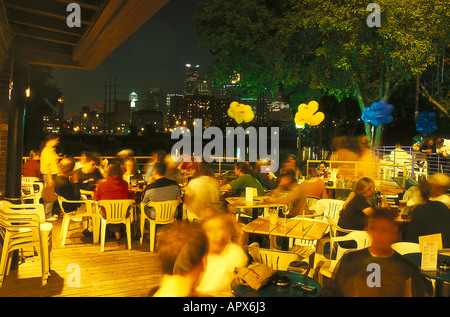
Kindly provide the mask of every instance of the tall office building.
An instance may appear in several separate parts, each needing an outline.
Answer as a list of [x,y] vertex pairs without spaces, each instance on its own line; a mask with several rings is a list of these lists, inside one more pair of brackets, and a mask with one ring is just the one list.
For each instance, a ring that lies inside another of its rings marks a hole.
[[186,64],[186,76],[184,88],[184,94],[187,95],[199,94],[202,95],[212,95],[211,86],[211,81],[207,79],[201,78],[199,75],[199,69],[200,65],[196,65],[194,66],[190,64]]

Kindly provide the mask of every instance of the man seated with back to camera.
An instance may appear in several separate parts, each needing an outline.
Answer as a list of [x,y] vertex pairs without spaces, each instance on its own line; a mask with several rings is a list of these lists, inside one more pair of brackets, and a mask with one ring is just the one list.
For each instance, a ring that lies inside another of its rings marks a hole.
[[[146,204],[150,202],[159,202],[173,200],[177,200],[181,202],[181,193],[180,188],[177,182],[173,180],[169,179],[165,176],[166,170],[166,165],[162,162],[156,162],[153,169],[153,174],[154,182],[146,186],[144,193],[142,197],[142,202]],[[145,206],[144,211],[147,216],[152,219],[155,219],[156,215],[154,208],[150,208],[147,206]],[[179,212],[177,211],[175,217],[178,217]]]
[[[63,158],[60,162],[60,170],[59,174],[55,178],[55,193],[60,196],[68,200],[74,201],[81,200],[81,198],[77,173],[74,172],[75,161],[71,158]],[[63,202],[64,213],[69,213],[77,210],[81,212],[85,210],[86,205],[82,203],[69,203]]]
[[419,186],[420,193],[425,203],[417,206],[411,211],[411,220],[406,229],[406,240],[412,242],[418,243],[419,237],[421,236],[441,233],[443,248],[450,248],[450,210],[443,202],[430,200],[432,188],[428,181],[422,180]]
[[334,280],[333,296],[344,297],[425,297],[426,281],[418,267],[398,253],[392,248],[392,244],[396,242],[399,234],[398,229],[398,224],[395,222],[393,213],[388,209],[376,209],[368,218],[366,229],[371,239],[370,247],[345,253],[336,267],[337,271]]

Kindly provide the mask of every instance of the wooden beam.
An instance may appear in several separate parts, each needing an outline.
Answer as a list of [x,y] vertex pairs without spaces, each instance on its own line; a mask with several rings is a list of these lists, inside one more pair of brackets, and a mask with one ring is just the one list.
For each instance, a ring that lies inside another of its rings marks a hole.
[[83,25],[79,28],[69,28],[66,23],[66,22],[58,19],[48,18],[43,17],[39,16],[34,16],[31,20],[29,14],[24,13],[16,11],[7,11],[8,20],[12,28],[14,27],[13,31],[20,27],[21,27],[25,30],[32,28],[40,29],[70,35],[81,36],[86,32],[87,26]]
[[155,0],[151,1],[133,0],[118,0],[109,2],[93,26],[80,43],[74,54],[74,60],[78,62],[84,69],[94,69],[121,44],[148,20],[152,16],[162,8],[170,0]]
[[[35,16],[39,16],[49,18],[53,18],[61,20],[66,21],[69,12],[67,12],[67,5],[58,2],[43,0],[36,1],[32,0],[5,0],[5,5],[8,11],[17,11],[27,13],[30,19],[34,18]],[[81,23],[86,25],[90,24],[95,15],[96,15],[97,11],[83,8],[81,16]]]

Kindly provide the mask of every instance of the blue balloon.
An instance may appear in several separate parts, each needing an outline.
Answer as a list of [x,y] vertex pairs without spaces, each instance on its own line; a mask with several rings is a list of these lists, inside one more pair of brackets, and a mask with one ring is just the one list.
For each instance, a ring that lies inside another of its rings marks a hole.
[[426,111],[419,113],[419,115],[416,124],[416,128],[419,133],[425,133],[423,134],[432,133],[437,130],[437,127],[435,121],[436,116],[434,112],[431,112]]
[[392,105],[387,103],[386,99],[382,99],[377,101],[374,101],[370,107],[365,107],[361,117],[361,119],[367,123],[375,126],[379,126],[381,124],[388,124],[392,123],[393,119],[391,112],[395,109]]

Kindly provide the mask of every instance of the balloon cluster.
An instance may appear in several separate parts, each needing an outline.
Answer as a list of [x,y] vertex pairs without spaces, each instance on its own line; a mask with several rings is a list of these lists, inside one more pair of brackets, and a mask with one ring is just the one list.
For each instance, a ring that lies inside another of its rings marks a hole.
[[238,103],[238,102],[235,101],[231,103],[227,113],[231,118],[235,119],[238,124],[240,124],[243,122],[249,122],[253,120],[255,115],[254,114],[252,109],[251,106]]
[[433,112],[424,111],[419,113],[418,118],[416,124],[416,128],[419,133],[433,133],[437,128],[435,121],[436,116],[434,112]]
[[385,99],[381,99],[372,103],[371,107],[365,107],[361,117],[361,119],[367,123],[375,126],[379,126],[381,124],[388,124],[392,123],[393,119],[391,114],[394,108],[390,103],[389,105]]
[[294,121],[299,126],[304,127],[305,123],[311,126],[315,126],[320,124],[324,120],[325,116],[323,112],[317,112],[319,105],[316,101],[312,101],[307,104],[302,103],[298,107],[298,111],[295,116]]

